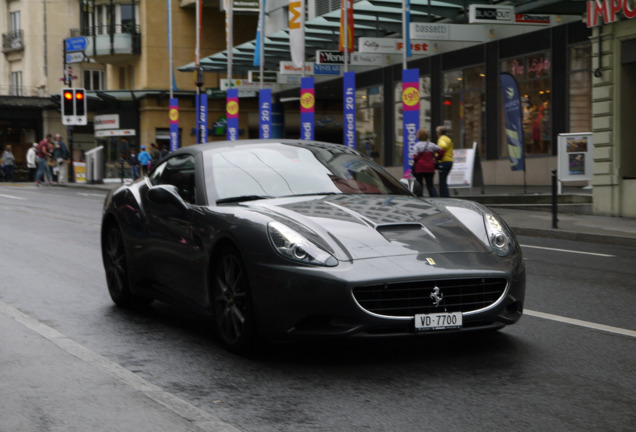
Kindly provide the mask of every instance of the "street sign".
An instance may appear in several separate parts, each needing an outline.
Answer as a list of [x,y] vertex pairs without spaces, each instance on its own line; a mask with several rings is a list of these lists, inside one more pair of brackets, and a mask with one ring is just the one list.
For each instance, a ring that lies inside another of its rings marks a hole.
[[86,50],[87,40],[85,37],[76,37],[70,38],[65,39],[65,50],[67,53],[72,52],[82,51]]
[[82,52],[74,52],[70,53],[66,53],[66,64],[80,63],[84,61],[84,53]]
[[[278,83],[278,72],[274,71],[264,71],[263,76],[263,81],[265,82],[274,83]],[[254,83],[260,83],[260,71],[252,70],[248,72],[248,81]]]

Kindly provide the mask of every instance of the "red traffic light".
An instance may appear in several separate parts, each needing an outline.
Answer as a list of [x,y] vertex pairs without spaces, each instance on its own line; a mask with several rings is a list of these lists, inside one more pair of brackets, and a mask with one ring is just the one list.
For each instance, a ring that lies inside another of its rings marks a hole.
[[77,100],[83,100],[84,98],[84,93],[82,92],[76,91],[75,96]]
[[63,94],[64,99],[68,100],[72,100],[73,98],[73,92],[71,91],[64,91]]

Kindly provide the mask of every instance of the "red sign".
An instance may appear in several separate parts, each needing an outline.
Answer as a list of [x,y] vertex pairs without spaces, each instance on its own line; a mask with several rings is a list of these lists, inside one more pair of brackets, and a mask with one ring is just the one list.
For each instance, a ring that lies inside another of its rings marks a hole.
[[599,17],[603,17],[603,23],[606,24],[617,22],[617,14],[622,11],[626,18],[631,19],[636,17],[636,3],[630,0],[592,0],[587,3],[587,28],[598,26],[600,24]]

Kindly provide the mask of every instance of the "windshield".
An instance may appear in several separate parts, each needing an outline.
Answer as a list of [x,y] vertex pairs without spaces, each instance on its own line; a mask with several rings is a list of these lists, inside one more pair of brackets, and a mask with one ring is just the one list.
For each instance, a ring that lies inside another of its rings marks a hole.
[[295,145],[279,143],[261,143],[253,145],[229,147],[205,153],[205,165],[206,179],[210,202],[217,202],[222,199],[228,202],[261,197],[277,197],[316,194],[392,194],[409,195],[408,190],[376,164],[343,146],[330,146],[313,143]]

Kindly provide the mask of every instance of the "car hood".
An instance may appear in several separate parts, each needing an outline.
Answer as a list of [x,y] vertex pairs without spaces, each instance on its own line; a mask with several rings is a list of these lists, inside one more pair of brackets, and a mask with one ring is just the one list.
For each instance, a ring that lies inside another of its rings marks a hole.
[[453,207],[462,208],[464,214],[473,214],[473,220],[483,221],[482,214],[477,205],[465,201],[452,199],[438,200],[426,200],[405,196],[367,195],[331,195],[333,196],[283,198],[245,203],[251,210],[263,213],[298,230],[301,234],[309,232],[309,239],[321,239],[338,259],[357,259],[418,254],[464,253],[487,252],[485,234],[471,231],[467,226],[477,226],[460,222],[449,209]]

